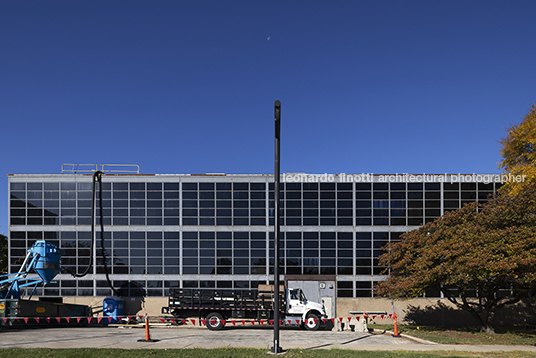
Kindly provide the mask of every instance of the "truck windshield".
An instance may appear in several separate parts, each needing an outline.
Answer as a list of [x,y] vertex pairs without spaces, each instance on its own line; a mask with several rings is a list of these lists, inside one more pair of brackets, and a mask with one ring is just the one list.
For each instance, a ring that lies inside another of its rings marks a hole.
[[301,302],[305,302],[306,300],[306,298],[302,290],[298,289],[294,289],[296,290],[290,290],[290,299],[295,300],[300,300]]
[[306,302],[307,299],[306,298],[303,292],[303,291],[300,290],[300,299],[302,302]]

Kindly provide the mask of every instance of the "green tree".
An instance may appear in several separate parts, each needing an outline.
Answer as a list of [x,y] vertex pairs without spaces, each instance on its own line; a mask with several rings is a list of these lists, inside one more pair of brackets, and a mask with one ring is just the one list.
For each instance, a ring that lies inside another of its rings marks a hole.
[[8,265],[8,248],[7,237],[1,234],[0,235],[0,274],[5,273],[7,273]]
[[483,330],[491,333],[493,316],[496,311],[505,306],[514,304],[534,291],[536,279],[536,184],[522,187],[518,194],[511,194],[505,191],[485,204],[471,203],[458,210],[449,212],[442,217],[417,229],[402,235],[402,240],[392,245],[379,259],[381,265],[390,266],[389,279],[379,284],[377,293],[382,296],[411,298],[421,296],[428,289],[440,290],[445,297],[459,308],[471,314]]
[[515,175],[524,175],[526,179],[522,182],[509,182],[503,187],[508,191],[515,194],[520,192],[522,185],[536,183],[536,106],[532,105],[531,109],[519,125],[515,125],[508,129],[508,136],[501,141],[502,147],[501,152],[502,160],[499,167],[503,169],[508,173]]

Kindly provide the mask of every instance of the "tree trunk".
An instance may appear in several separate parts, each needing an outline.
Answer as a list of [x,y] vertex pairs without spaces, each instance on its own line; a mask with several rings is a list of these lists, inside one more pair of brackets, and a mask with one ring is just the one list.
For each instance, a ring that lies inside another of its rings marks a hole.
[[496,300],[484,299],[485,303],[486,304],[482,304],[482,297],[479,297],[480,301],[479,308],[478,310],[471,306],[468,301],[466,296],[462,296],[462,303],[458,302],[455,297],[446,295],[448,300],[453,303],[459,308],[467,312],[473,316],[477,323],[480,327],[480,331],[489,335],[495,334],[494,328],[492,327],[491,323],[493,319]]
[[495,333],[494,328],[489,325],[485,325],[487,326],[482,326],[480,332],[485,333],[489,335],[494,335]]
[[489,335],[491,335],[495,334],[494,328],[492,327],[491,323],[493,320],[494,311],[493,313],[494,306],[493,308],[494,304],[488,301],[488,305],[487,303],[482,313],[482,317],[481,322],[482,322],[481,329],[480,331]]

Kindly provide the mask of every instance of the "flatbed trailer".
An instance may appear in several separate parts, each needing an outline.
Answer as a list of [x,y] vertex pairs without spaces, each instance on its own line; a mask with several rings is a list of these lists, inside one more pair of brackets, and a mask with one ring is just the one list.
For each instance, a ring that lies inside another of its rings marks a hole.
[[[205,319],[205,326],[211,330],[218,330],[224,327],[228,319],[273,320],[275,296],[272,285],[259,285],[259,289],[209,289],[171,288],[167,307],[162,307],[162,313],[172,315],[179,320],[193,317],[197,317],[201,320]],[[312,302],[307,302],[300,289],[286,289],[281,285],[280,290],[280,317],[285,317],[284,323],[290,322],[302,325],[305,329],[316,330],[320,325],[320,319],[325,317],[325,311],[322,305]]]
[[[268,320],[273,319],[274,313],[273,293],[269,292],[260,292],[256,289],[203,289],[171,288],[168,307],[162,307],[162,313],[169,314],[181,319],[191,317],[197,317],[200,319],[206,319],[206,327],[212,330],[217,330],[223,328],[224,321],[231,318],[240,319]],[[280,307],[283,307],[283,301]]]
[[[0,326],[5,326],[9,327],[13,326],[44,325],[76,325],[80,323],[76,318],[84,318],[91,317],[91,309],[88,305],[72,304],[67,304],[57,300],[48,301],[44,300],[8,299],[0,299]],[[68,322],[65,318],[74,318]]]

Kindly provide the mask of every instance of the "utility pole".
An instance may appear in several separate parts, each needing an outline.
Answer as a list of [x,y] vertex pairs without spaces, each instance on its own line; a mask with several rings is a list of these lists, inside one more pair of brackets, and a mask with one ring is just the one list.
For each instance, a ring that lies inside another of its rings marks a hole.
[[281,108],[281,102],[277,99],[274,104],[275,134],[275,162],[274,185],[274,198],[275,202],[274,223],[274,237],[275,241],[274,250],[274,327],[274,344],[271,349],[271,353],[276,354],[282,353],[282,349],[279,345],[279,332],[280,310],[280,292],[279,288],[280,284],[279,273],[279,262],[280,240],[280,156],[280,130]]

